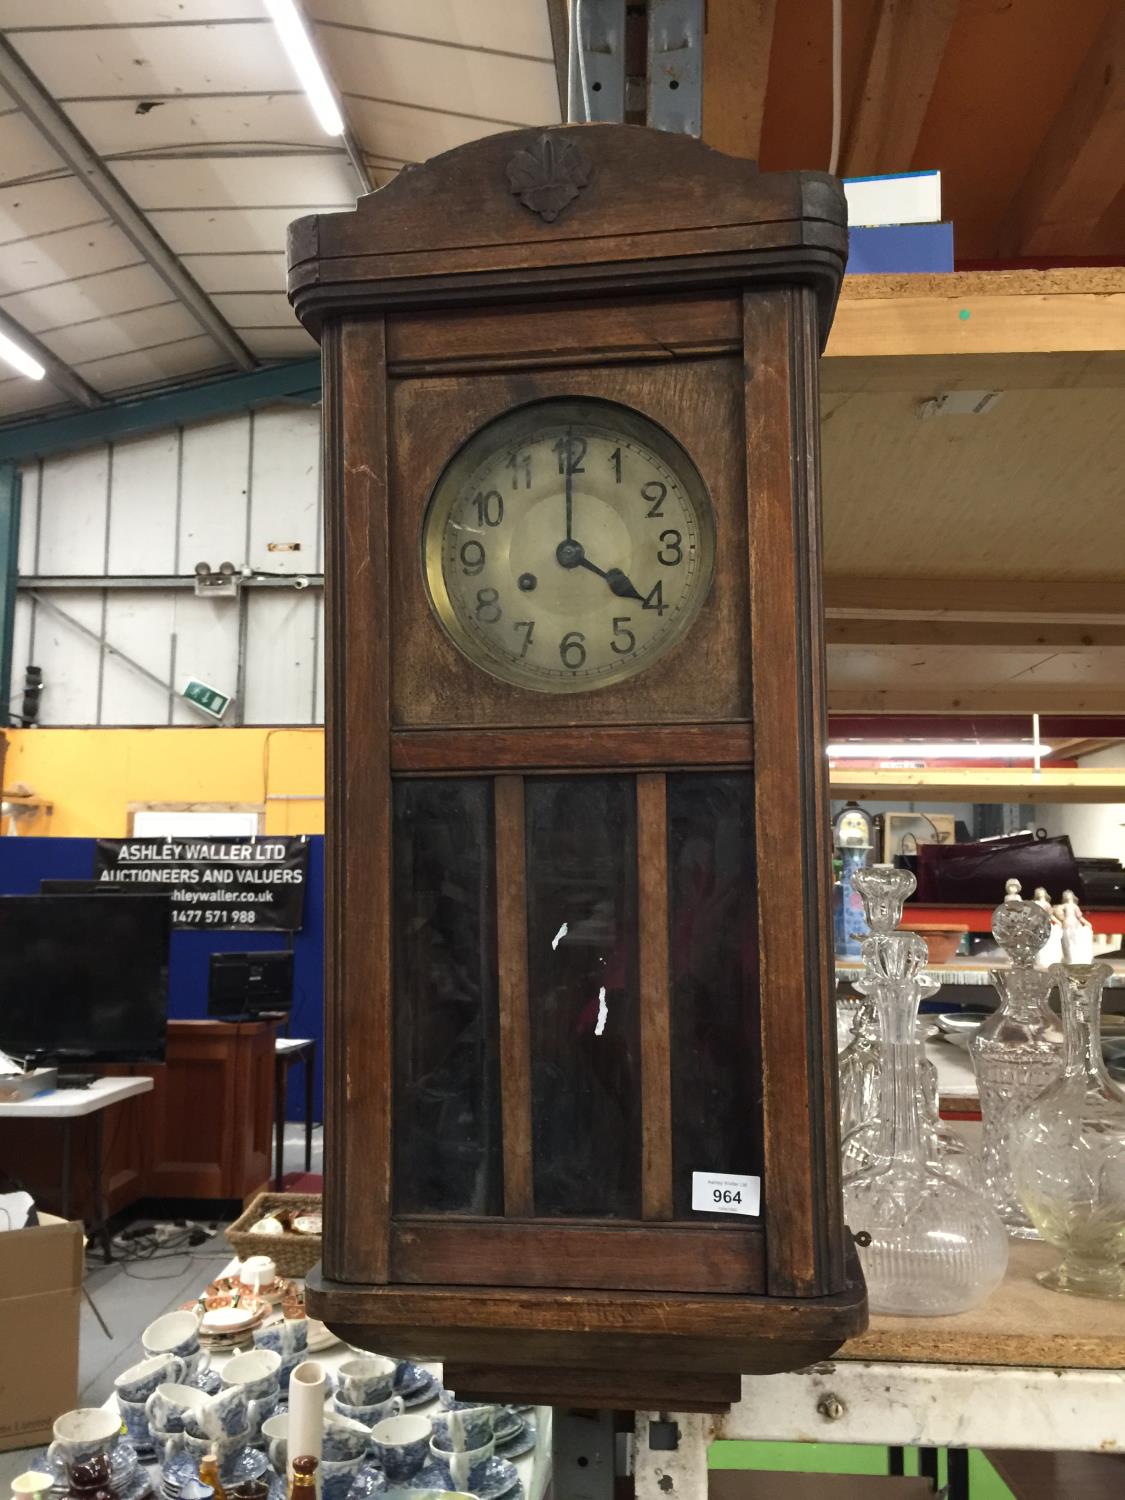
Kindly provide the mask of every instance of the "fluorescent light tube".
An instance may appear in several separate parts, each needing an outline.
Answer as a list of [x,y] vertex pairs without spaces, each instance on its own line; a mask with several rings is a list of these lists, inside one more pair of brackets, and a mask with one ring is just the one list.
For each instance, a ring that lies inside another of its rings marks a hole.
[[345,127],[334,92],[322,68],[304,19],[294,0],[265,0],[266,8],[274,23],[285,51],[309,100],[321,128],[330,136],[342,136]]
[[0,332],[0,357],[22,375],[33,380],[42,380],[46,373],[45,368],[17,343]]
[[[832,759],[861,759],[866,760],[909,759],[1034,760],[1037,746],[1030,742],[997,742],[993,743],[973,742],[844,742],[827,746],[827,754]],[[1051,746],[1038,745],[1039,755],[1046,756],[1051,753]]]

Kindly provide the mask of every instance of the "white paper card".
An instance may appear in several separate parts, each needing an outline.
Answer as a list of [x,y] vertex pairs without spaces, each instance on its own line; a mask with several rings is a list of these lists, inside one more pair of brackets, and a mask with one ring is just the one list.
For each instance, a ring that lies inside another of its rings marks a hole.
[[761,1177],[709,1172],[693,1172],[692,1177],[692,1210],[697,1211],[721,1212],[756,1217],[760,1211]]

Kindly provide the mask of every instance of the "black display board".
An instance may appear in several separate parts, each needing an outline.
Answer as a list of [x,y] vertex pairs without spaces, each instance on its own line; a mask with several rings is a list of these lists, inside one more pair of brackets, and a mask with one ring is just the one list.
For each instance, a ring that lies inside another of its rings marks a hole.
[[112,882],[135,892],[171,893],[174,928],[195,930],[296,931],[303,926],[304,896],[308,872],[308,836],[259,836],[248,838],[171,838],[103,839],[96,842],[94,877],[98,882]]

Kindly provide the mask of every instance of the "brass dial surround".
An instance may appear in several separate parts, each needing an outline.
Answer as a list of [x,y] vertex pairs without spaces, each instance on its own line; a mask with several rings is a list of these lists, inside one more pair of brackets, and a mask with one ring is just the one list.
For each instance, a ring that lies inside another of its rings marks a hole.
[[713,511],[705,483],[690,456],[664,428],[632,408],[598,398],[545,399],[510,410],[478,429],[451,458],[431,492],[422,527],[423,570],[431,606],[457,647],[477,666],[499,679],[535,692],[574,693],[609,686],[649,668],[684,638],[708,595],[714,568],[715,537]]

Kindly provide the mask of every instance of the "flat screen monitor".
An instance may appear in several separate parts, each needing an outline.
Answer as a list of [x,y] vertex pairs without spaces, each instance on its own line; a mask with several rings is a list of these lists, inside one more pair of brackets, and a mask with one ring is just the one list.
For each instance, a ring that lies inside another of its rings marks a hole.
[[270,1014],[288,1014],[292,1007],[293,987],[293,952],[288,950],[269,951],[216,952],[211,955],[209,980],[208,1013],[212,1018],[237,1019]]
[[0,1049],[16,1057],[58,1061],[163,1062],[165,1053],[171,901],[168,895],[122,895],[110,900],[100,894],[42,894],[0,897]]

